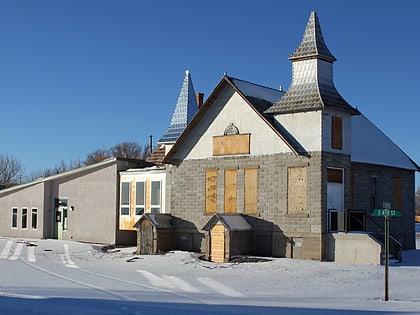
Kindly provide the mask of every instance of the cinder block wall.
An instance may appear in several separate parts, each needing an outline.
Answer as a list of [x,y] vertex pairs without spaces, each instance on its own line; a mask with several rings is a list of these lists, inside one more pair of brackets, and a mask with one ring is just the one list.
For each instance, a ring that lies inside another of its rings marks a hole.
[[[390,233],[399,239],[405,245],[405,249],[415,249],[415,225],[414,221],[415,211],[414,196],[415,192],[414,173],[413,171],[396,168],[357,163],[352,163],[352,169],[354,185],[353,194],[353,200],[352,204],[354,209],[368,210],[371,214],[371,178],[376,177],[376,198],[375,208],[383,208],[383,202],[390,202],[393,208],[394,194],[394,177],[402,177],[402,201],[401,217],[392,217],[390,220]],[[384,219],[381,217],[372,217],[379,225],[384,226]],[[378,227],[368,221],[367,226],[369,230],[378,230]]]
[[[168,183],[171,187],[170,194],[166,206],[171,214],[186,221],[185,228],[188,228],[188,222],[192,222],[196,229],[189,228],[191,232],[202,233],[201,229],[209,219],[209,215],[205,213],[205,173],[207,169],[218,169],[217,190],[217,211],[223,213],[224,193],[224,170],[237,169],[237,213],[243,212],[244,168],[258,168],[258,212],[253,223],[262,237],[268,234],[272,242],[271,255],[308,259],[322,259],[322,242],[323,220],[322,205],[324,201],[326,192],[322,183],[322,161],[320,153],[312,153],[310,158],[288,154],[283,154],[256,156],[242,156],[201,159],[185,160],[178,166],[168,166]],[[287,212],[287,173],[288,167],[297,167],[307,166],[307,215],[301,216],[290,216]],[[202,244],[201,250],[206,252],[207,244]],[[296,244],[300,246],[299,250],[292,248]],[[293,242],[293,238],[299,240],[299,242]]]

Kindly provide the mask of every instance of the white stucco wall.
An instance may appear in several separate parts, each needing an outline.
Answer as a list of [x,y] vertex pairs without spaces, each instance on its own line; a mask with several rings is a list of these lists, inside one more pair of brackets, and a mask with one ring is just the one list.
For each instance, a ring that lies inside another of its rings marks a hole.
[[[320,151],[345,154],[350,156],[351,152],[351,115],[341,112],[336,112],[329,110],[324,110],[322,111],[305,112],[288,114],[277,115],[276,118],[298,141],[307,151]],[[338,116],[342,118],[342,126],[343,146],[342,150],[337,150],[332,148],[332,116]]]
[[321,111],[314,111],[312,112],[307,112],[288,114],[277,115],[276,118],[295,138],[307,151],[321,151],[321,132],[322,125],[321,127],[322,116]]
[[[210,112],[202,117],[203,120],[199,122],[199,126],[193,130],[194,134],[189,137],[189,143],[185,143],[184,150],[187,159],[207,158],[213,155],[213,136],[222,136],[225,130],[230,124],[234,124],[239,130],[240,134],[251,133],[250,148],[250,155],[257,155],[291,152],[291,150],[271,127],[260,118],[258,114],[252,109],[240,95],[230,89],[227,89],[221,93],[220,97],[211,105]],[[187,151],[191,148],[190,152]]]

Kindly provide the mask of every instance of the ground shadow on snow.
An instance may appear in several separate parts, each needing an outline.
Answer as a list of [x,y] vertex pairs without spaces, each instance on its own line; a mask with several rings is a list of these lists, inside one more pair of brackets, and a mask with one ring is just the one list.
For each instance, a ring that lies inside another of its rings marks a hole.
[[402,258],[402,262],[400,263],[398,262],[394,262],[390,263],[390,265],[398,267],[399,266],[403,267],[410,266],[415,266],[419,267],[420,265],[420,249],[415,249],[417,250],[411,250],[403,251]]
[[359,310],[348,310],[316,308],[290,307],[240,306],[242,305],[211,305],[184,303],[148,302],[121,301],[92,299],[66,298],[21,298],[0,296],[0,314],[43,314],[47,315],[66,314],[102,314],[125,314],[142,314],[153,315],[160,314],[183,315],[198,314],[203,315],[218,314],[216,315],[229,314],[264,314],[268,315],[281,314],[295,315],[299,314],[322,315],[352,315],[356,314],[367,315],[386,314],[386,315],[409,314],[416,314],[416,312],[404,311],[405,312],[389,311]]

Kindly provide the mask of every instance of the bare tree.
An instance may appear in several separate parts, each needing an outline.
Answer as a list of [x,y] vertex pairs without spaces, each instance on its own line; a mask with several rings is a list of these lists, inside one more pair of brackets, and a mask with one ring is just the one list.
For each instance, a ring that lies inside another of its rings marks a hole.
[[417,186],[416,195],[416,215],[419,216],[420,216],[420,185],[418,188]]
[[68,163],[63,160],[53,168],[45,168],[47,169],[32,172],[27,178],[26,181],[30,182],[40,178],[43,178],[63,173],[70,170],[78,168],[82,166],[80,160],[73,160]]
[[6,188],[14,186],[22,183],[24,171],[22,164],[17,159],[12,156],[4,155],[0,155],[0,188]]
[[97,163],[102,161],[110,157],[112,157],[110,150],[102,149],[97,149],[87,155],[85,162],[85,165],[89,165]]
[[135,142],[124,142],[117,144],[110,149],[112,156],[117,157],[129,158],[138,159],[142,159],[143,157],[143,150],[142,146]]

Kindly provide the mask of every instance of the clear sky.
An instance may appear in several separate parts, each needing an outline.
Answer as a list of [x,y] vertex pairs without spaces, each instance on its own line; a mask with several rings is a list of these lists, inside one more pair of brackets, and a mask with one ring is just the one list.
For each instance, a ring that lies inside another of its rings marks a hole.
[[[0,0],[0,154],[10,154],[22,162],[27,173],[53,167],[61,161],[84,160],[87,154],[98,148],[107,148],[124,141],[134,141],[144,145],[149,143],[149,134],[154,136],[154,145],[169,125],[186,69],[190,70],[195,90],[208,96],[226,71],[231,76],[275,88],[281,85],[287,90],[291,80],[291,62],[287,59],[300,43],[310,12],[317,11],[326,44],[337,60],[334,64],[334,81],[339,92],[350,104],[356,107],[380,128],[414,160],[420,164],[420,114],[420,30],[419,23],[420,1],[359,0],[345,1],[281,1],[277,0],[237,1],[215,0],[210,1],[182,0],[125,1],[93,0]],[[420,176],[416,174],[417,186],[420,186]]]

